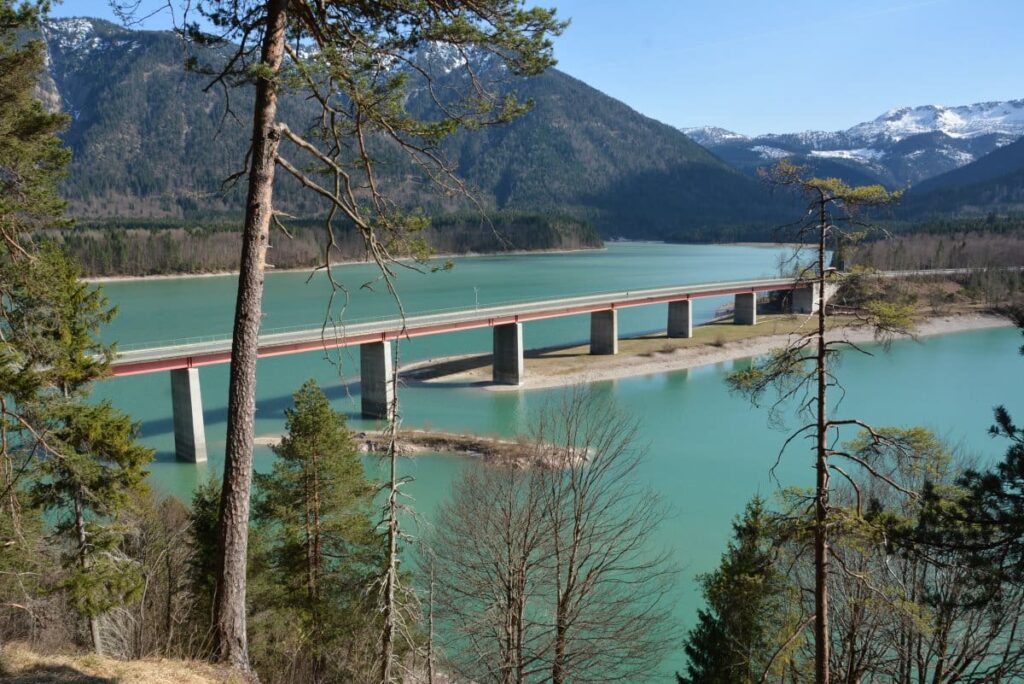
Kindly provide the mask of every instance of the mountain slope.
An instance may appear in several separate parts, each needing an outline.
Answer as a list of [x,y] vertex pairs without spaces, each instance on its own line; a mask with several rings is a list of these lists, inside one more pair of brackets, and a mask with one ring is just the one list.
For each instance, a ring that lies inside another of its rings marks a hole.
[[893,188],[907,187],[973,162],[1024,135],[1024,99],[1004,102],[993,102],[954,107],[926,106],[894,109],[869,122],[858,124],[844,131],[832,132],[811,131],[794,134],[771,134],[751,138],[717,128],[684,129],[686,133],[731,165],[748,172],[783,157],[811,166],[817,173],[840,176],[853,183],[878,182]]
[[1024,137],[1016,142],[999,149],[972,163],[924,182],[910,190],[902,203],[901,214],[912,217],[947,215],[974,215],[992,213],[1024,213]]
[[[606,235],[654,237],[694,226],[776,221],[777,206],[756,182],[737,172],[674,129],[646,117],[568,75],[554,70],[540,77],[518,82],[518,92],[537,101],[534,110],[510,125],[458,133],[444,148],[485,207],[526,211],[553,210],[589,220]],[[244,157],[249,131],[243,122],[253,103],[249,91],[231,91],[231,104],[241,121],[224,116],[225,95],[216,88],[205,93],[199,76],[184,73],[182,47],[175,36],[166,32],[131,31],[99,20],[65,19],[49,22],[42,32],[47,42],[53,99],[74,116],[67,140],[75,155],[65,190],[73,213],[84,218],[194,218],[238,215],[243,200],[237,190],[224,196],[217,193],[221,179],[237,169]],[[466,209],[467,203],[440,197],[423,183],[409,182],[409,167],[395,158],[381,168],[403,205],[440,213]],[[279,185],[277,204],[290,213],[310,217],[321,211],[313,197],[286,179]],[[309,123],[312,112],[300,98],[284,100],[281,116],[297,129]],[[425,97],[412,92],[409,107],[425,111]],[[438,50],[426,59],[446,59]]]

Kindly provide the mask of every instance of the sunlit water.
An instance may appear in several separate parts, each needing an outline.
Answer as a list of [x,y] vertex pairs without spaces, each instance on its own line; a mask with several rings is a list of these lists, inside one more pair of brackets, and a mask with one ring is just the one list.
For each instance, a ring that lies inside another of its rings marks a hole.
[[[772,495],[780,485],[811,484],[811,459],[800,447],[790,450],[771,480],[768,472],[787,433],[769,427],[767,413],[728,392],[723,380],[732,362],[690,370],[597,383],[597,387],[638,418],[649,455],[638,474],[673,507],[655,542],[672,553],[683,570],[678,589],[678,620],[685,626],[691,625],[701,598],[693,576],[714,568],[728,538],[731,521],[753,494]],[[986,436],[993,404],[1002,403],[1024,416],[1020,385],[1024,361],[1015,355],[1020,337],[1009,328],[898,342],[887,352],[873,348],[874,357],[845,354],[838,373],[848,392],[840,412],[882,425],[923,425],[983,458],[997,458],[1006,446]],[[611,244],[606,251],[457,260],[453,271],[424,274],[401,270],[396,284],[407,313],[556,296],[776,275],[781,248],[640,244]],[[106,284],[104,289],[121,314],[105,335],[126,344],[229,333],[234,300],[235,278],[217,277]],[[165,373],[103,382],[97,391],[141,422],[144,442],[158,451],[150,480],[160,490],[186,498],[196,484],[223,467],[227,366],[212,366],[200,370],[210,462],[199,466],[174,461],[169,380]],[[400,393],[405,426],[511,435],[526,431],[532,413],[559,389],[500,393],[460,387],[437,388],[408,386]],[[354,349],[329,362],[319,352],[264,360],[259,365],[257,434],[279,434],[291,393],[308,377],[316,377],[356,429],[373,426],[358,417],[358,352]],[[307,273],[280,273],[267,277],[264,329],[317,324],[324,316],[329,290],[322,275],[307,283]],[[448,495],[450,482],[466,461],[446,455],[422,455],[401,461],[402,473],[416,478],[408,489],[424,521]],[[374,292],[359,287],[373,276],[372,266],[356,265],[335,270],[352,294],[345,315],[350,319],[394,315],[395,304],[378,282]],[[490,350],[489,329],[403,341],[400,355],[406,360]],[[526,324],[523,335],[528,348],[580,341],[589,335],[589,318],[580,316]],[[666,312],[664,304],[621,311],[621,335],[665,328]],[[695,305],[695,321],[707,320],[725,300],[702,300]],[[273,458],[268,448],[257,448],[256,467],[265,471]],[[666,673],[683,665],[681,649],[665,665]]]

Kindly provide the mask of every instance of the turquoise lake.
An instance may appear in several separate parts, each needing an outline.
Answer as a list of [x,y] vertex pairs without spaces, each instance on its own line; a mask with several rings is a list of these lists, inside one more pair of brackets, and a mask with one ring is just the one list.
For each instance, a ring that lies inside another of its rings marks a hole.
[[[714,568],[729,536],[731,521],[753,494],[771,496],[780,485],[810,484],[812,461],[801,446],[790,449],[772,481],[768,472],[787,433],[769,426],[767,412],[728,392],[723,380],[733,362],[689,370],[597,383],[598,391],[611,394],[620,407],[637,417],[649,453],[639,476],[666,499],[673,511],[660,530],[656,543],[672,552],[681,568],[677,614],[684,627],[692,623],[701,600],[693,575]],[[845,353],[837,373],[848,391],[839,412],[880,425],[925,425],[966,452],[988,459],[1000,457],[1007,445],[987,437],[993,405],[1004,404],[1017,415],[1024,415],[1021,387],[1024,360],[1015,353],[1021,341],[1016,329],[1005,328],[897,342],[887,351],[872,346],[873,357]],[[603,251],[457,259],[453,270],[421,274],[400,268],[396,284],[406,311],[412,313],[575,294],[773,276],[787,250],[775,247],[665,245],[656,243],[612,243]],[[125,345],[230,333],[236,278],[225,276],[107,283],[103,290],[121,312],[104,336]],[[198,466],[174,461],[169,378],[161,374],[104,381],[96,391],[141,422],[144,442],[158,451],[150,479],[158,490],[187,498],[194,485],[222,469],[226,404],[227,366],[212,366],[200,370],[210,461]],[[509,435],[527,431],[531,415],[557,390],[490,393],[473,387],[405,387],[400,394],[405,426]],[[358,349],[325,358],[321,352],[262,360],[258,369],[257,435],[279,434],[291,393],[308,377],[316,377],[354,428],[373,427],[358,417]],[[329,292],[324,276],[279,272],[267,277],[264,330],[300,325],[315,326],[323,320]],[[408,490],[424,520],[448,494],[450,481],[467,461],[446,455],[423,455],[401,461],[402,473],[416,478]],[[374,291],[359,287],[373,278],[374,267],[362,264],[334,269],[351,293],[346,320],[395,315],[395,303],[377,282]],[[402,341],[401,359],[411,360],[490,350],[489,329]],[[527,323],[523,332],[527,348],[584,341],[590,328],[587,316]],[[663,305],[621,311],[621,335],[665,329],[666,309]],[[726,300],[702,300],[694,309],[695,322],[708,320]],[[266,469],[273,457],[268,448],[257,448],[257,469]],[[666,673],[683,665],[681,649],[666,662]]]

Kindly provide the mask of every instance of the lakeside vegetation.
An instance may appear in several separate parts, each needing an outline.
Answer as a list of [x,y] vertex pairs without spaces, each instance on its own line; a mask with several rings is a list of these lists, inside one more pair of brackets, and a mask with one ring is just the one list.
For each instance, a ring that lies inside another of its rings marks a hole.
[[[177,221],[118,221],[49,232],[47,236],[81,264],[83,275],[87,277],[214,273],[239,270],[238,242],[241,234],[237,223],[188,224]],[[593,249],[603,247],[603,242],[590,225],[578,220],[554,215],[503,212],[484,217],[467,214],[449,215],[436,218],[416,231],[416,237],[429,246],[431,253],[446,254],[498,253],[520,251]],[[334,229],[334,244],[328,249],[328,234],[323,225],[312,221],[289,221],[288,233],[277,229],[272,236],[268,259],[272,267],[283,269],[314,267],[323,263],[328,253],[332,262],[364,260],[369,258],[362,235],[351,223]],[[398,249],[395,256],[421,256],[425,252]]]

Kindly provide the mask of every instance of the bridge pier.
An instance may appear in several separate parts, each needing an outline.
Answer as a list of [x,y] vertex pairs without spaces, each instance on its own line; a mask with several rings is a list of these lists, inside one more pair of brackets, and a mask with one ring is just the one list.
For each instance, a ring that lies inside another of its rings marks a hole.
[[207,462],[207,454],[203,411],[198,368],[184,368],[170,371],[175,452],[178,459],[195,463]]
[[667,336],[670,338],[691,338],[693,335],[692,308],[690,300],[670,301],[668,307]]
[[618,331],[617,310],[611,308],[610,310],[591,312],[591,324],[590,355],[613,355],[618,353]]
[[361,411],[363,417],[387,420],[391,418],[394,398],[392,381],[393,369],[390,341],[364,343],[360,345],[360,365]]
[[736,294],[734,304],[734,324],[741,325],[756,325],[757,321],[757,293],[752,292]]
[[521,385],[524,373],[523,339],[521,323],[508,323],[510,324],[494,325],[493,330],[493,361],[492,380],[496,384]]

